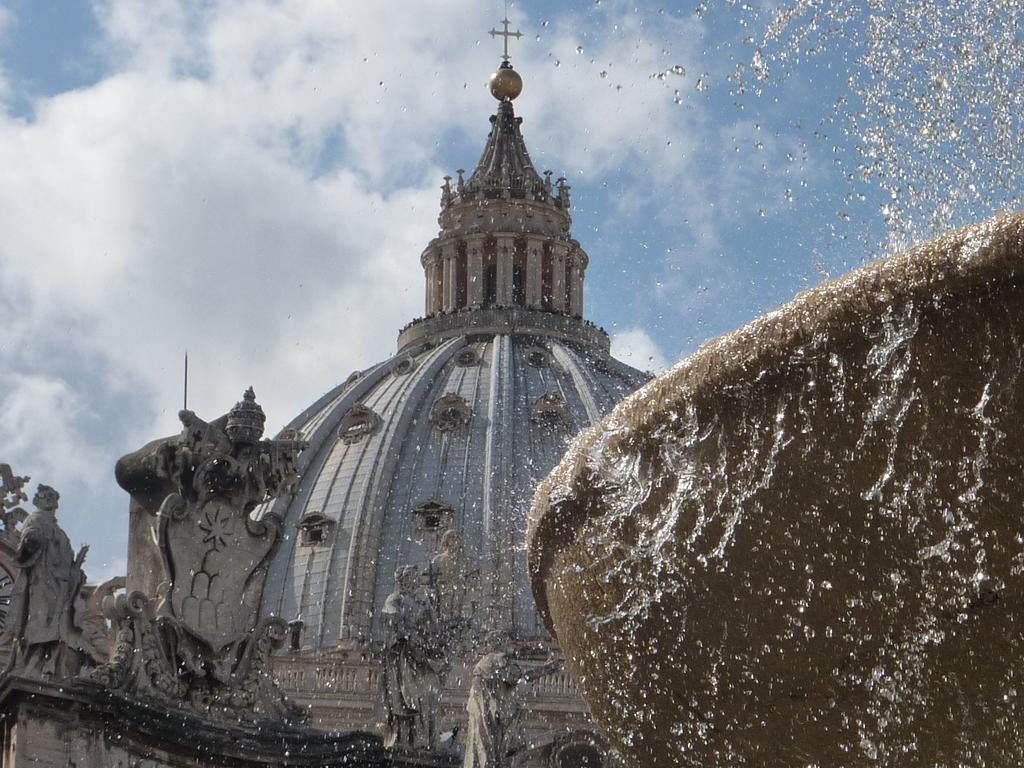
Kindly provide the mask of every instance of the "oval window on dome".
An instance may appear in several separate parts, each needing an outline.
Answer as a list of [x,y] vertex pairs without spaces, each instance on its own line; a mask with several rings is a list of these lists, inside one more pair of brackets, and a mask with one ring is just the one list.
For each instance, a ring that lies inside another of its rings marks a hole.
[[441,432],[448,432],[456,430],[469,422],[472,416],[472,411],[469,405],[463,397],[454,393],[448,393],[437,400],[432,407],[430,417],[432,425]]
[[468,347],[459,351],[455,357],[455,364],[461,367],[469,367],[477,365],[481,359],[475,349],[469,348]]
[[561,431],[569,429],[572,425],[573,421],[565,402],[564,398],[557,390],[545,394],[538,398],[531,407],[531,421],[536,424],[549,429]]
[[393,369],[393,374],[399,376],[409,374],[415,367],[415,361],[410,357],[405,357],[398,362]]
[[528,348],[526,355],[526,359],[529,365],[536,368],[544,368],[549,366],[551,361],[550,353],[542,347],[534,347]]
[[355,443],[379,429],[382,422],[381,417],[371,409],[362,405],[355,405],[346,412],[341,421],[338,432],[338,438],[347,444]]

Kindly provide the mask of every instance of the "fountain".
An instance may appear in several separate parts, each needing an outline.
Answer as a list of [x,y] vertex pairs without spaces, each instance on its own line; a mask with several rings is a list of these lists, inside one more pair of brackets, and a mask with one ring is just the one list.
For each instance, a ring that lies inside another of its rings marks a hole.
[[537,493],[527,538],[534,595],[550,631],[556,636],[593,714],[630,764],[646,766],[1017,766],[1024,751],[1024,613],[1024,436],[1024,216],[1014,214],[960,231],[797,296],[789,305],[707,345],[622,403],[604,422],[580,436]]

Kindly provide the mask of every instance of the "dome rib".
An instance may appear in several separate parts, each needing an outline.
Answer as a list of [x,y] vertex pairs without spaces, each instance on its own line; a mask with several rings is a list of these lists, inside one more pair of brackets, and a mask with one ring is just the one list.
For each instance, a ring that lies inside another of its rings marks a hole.
[[[302,477],[297,495],[267,506],[256,515],[271,509],[285,520],[287,553],[280,551],[271,564],[263,596],[264,612],[290,620],[299,617],[306,623],[307,638],[314,646],[333,645],[338,640],[338,628],[344,616],[341,603],[331,598],[339,593],[338,582],[346,579],[353,563],[353,546],[357,540],[351,530],[365,510],[366,483],[359,481],[360,473],[367,473],[365,462],[379,463],[379,444],[394,426],[392,416],[395,411],[404,412],[395,403],[422,376],[430,376],[433,370],[428,360],[405,376],[394,376],[395,369],[408,355],[398,355],[371,369],[357,380],[334,389],[290,423],[289,428],[298,429],[321,415],[317,405],[331,402],[329,415],[320,419],[300,467]],[[367,405],[386,417],[377,432],[351,446],[336,439],[338,428],[347,411],[357,404]],[[297,530],[299,520],[313,509],[336,523],[329,546],[307,548],[300,545]],[[429,358],[434,359],[441,356],[441,366],[461,344],[455,339],[431,351]],[[335,613],[339,622],[332,629],[331,620]],[[336,487],[343,491],[340,499],[335,492]]]
[[[379,556],[378,550],[381,539],[381,526],[386,509],[388,493],[404,440],[409,430],[410,423],[422,411],[416,407],[421,404],[440,369],[467,343],[465,337],[458,337],[442,344],[410,376],[413,382],[396,418],[389,420],[381,439],[384,461],[376,464],[372,479],[366,486],[365,499],[354,521],[352,536],[352,558],[344,580],[339,627],[343,636],[368,637],[373,614],[373,600]],[[346,620],[350,628],[346,631]]]

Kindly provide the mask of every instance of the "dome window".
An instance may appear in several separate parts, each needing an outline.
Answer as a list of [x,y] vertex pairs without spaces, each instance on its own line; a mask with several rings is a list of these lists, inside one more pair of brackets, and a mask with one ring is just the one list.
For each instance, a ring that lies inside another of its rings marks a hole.
[[544,368],[550,365],[550,355],[546,350],[540,347],[532,347],[527,351],[526,358],[529,365],[536,368]]
[[436,400],[431,410],[430,420],[434,427],[442,432],[448,432],[456,430],[469,422],[472,416],[472,411],[465,399],[459,395],[453,393],[449,393]]
[[554,430],[565,430],[572,426],[572,419],[562,395],[555,390],[542,396],[535,401],[531,409],[531,420],[536,424]]
[[333,521],[317,512],[310,512],[299,521],[298,526],[300,537],[300,544],[304,546],[316,546],[327,541],[334,523]]
[[414,510],[414,515],[417,529],[421,531],[430,531],[434,532],[447,529],[453,516],[453,510],[451,506],[435,500],[429,500],[418,505]]
[[405,357],[394,366],[393,373],[396,375],[404,375],[409,373],[415,368],[415,363],[411,357]]
[[288,623],[289,639],[289,651],[296,652],[301,650],[301,643],[304,626],[304,622],[299,618]]
[[339,426],[339,439],[348,444],[356,443],[365,436],[371,434],[379,429],[382,419],[372,410],[362,405],[355,405],[347,411],[343,417]]
[[468,347],[459,351],[455,357],[455,364],[461,367],[469,367],[477,365],[480,361],[480,357],[474,349]]

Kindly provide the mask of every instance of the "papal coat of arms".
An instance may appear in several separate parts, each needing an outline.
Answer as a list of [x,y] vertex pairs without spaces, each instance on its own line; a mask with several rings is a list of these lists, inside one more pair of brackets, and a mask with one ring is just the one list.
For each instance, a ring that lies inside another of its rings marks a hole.
[[285,625],[280,618],[258,616],[265,571],[281,537],[281,520],[272,514],[255,521],[250,514],[258,504],[293,492],[298,480],[296,457],[307,445],[294,434],[275,440],[261,440],[265,418],[251,387],[227,415],[207,423],[187,409],[178,414],[185,428],[180,435],[153,442],[118,462],[118,481],[133,495],[133,504],[144,508],[159,499],[152,526],[163,567],[163,579],[151,595],[135,591],[119,599],[110,611],[120,627],[119,646],[110,663],[91,674],[94,681],[138,695],[154,696],[211,712],[248,712],[262,717],[294,714],[268,673],[268,653],[284,639]]

